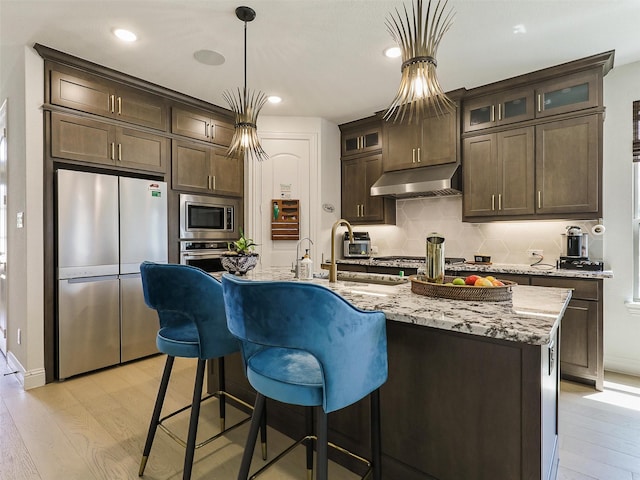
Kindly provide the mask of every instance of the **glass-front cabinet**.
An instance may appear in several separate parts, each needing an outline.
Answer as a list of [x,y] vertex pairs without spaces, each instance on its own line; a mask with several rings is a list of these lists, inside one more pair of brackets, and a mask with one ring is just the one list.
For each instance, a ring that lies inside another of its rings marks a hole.
[[531,88],[511,90],[497,94],[479,97],[465,102],[464,113],[464,131],[468,132],[496,126],[504,125],[525,120],[533,119],[535,114],[534,107],[534,93]]
[[599,86],[601,82],[598,72],[593,70],[578,73],[546,82],[536,87],[536,117],[544,117],[598,106],[600,103],[601,92]]
[[381,140],[381,127],[379,124],[348,132],[343,132],[342,139],[342,145],[341,152],[342,156],[347,156],[357,154],[364,153],[381,149],[382,145]]

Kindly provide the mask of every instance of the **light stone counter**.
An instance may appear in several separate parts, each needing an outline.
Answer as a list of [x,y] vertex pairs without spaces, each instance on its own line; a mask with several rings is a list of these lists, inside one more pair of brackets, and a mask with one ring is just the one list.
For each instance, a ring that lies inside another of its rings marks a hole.
[[[466,263],[458,263],[445,265],[446,270],[452,272],[489,272],[557,277],[596,279],[614,278],[612,270],[596,271],[575,270],[563,269],[557,269],[554,265],[544,264],[533,266],[525,264],[505,264],[495,263],[490,265],[486,265]],[[409,268],[417,268],[419,273],[424,273],[425,265],[424,261],[379,260],[375,258],[369,259],[352,259],[338,260],[337,263],[342,264],[388,267]]]
[[[410,281],[397,285],[382,285],[362,283],[362,274],[353,274],[360,282],[342,280],[330,284],[326,278],[317,278],[308,281],[330,288],[357,307],[366,310],[382,310],[389,320],[414,324],[435,328],[535,345],[544,345],[548,344],[563,315],[571,296],[571,290],[558,288],[527,286],[514,286],[512,302],[477,302],[442,299],[423,296],[411,292]],[[258,268],[248,273],[246,278],[256,280],[275,280],[298,281],[287,268]],[[367,274],[382,279],[398,279],[398,276]]]

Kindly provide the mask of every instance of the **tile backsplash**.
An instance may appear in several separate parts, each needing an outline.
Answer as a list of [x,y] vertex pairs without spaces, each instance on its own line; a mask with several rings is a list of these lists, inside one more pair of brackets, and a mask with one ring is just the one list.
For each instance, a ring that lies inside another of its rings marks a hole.
[[596,236],[591,233],[592,227],[596,225],[596,221],[557,220],[551,221],[504,221],[489,223],[462,223],[462,196],[449,197],[421,198],[397,201],[397,226],[378,226],[356,227],[355,230],[366,230],[370,232],[373,247],[377,248],[378,256],[398,255],[425,256],[425,239],[430,232],[437,232],[445,236],[445,256],[450,257],[462,257],[472,261],[475,254],[490,255],[493,263],[528,264],[532,262],[526,251],[532,249],[542,250],[544,257],[542,263],[555,264],[562,251],[562,235],[568,225],[576,225],[588,233],[589,259],[601,260],[603,255],[603,241],[604,235]]

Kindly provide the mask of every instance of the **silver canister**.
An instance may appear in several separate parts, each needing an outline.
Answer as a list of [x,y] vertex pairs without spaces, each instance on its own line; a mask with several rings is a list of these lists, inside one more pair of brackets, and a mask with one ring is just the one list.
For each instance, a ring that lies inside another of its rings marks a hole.
[[445,238],[441,234],[433,232],[426,237],[426,280],[435,283],[444,283],[445,254],[444,249]]

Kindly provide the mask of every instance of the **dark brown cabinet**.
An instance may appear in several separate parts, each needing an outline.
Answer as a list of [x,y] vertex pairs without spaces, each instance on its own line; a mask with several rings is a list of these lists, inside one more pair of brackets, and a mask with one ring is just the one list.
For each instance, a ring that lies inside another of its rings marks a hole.
[[174,140],[172,144],[172,188],[176,190],[232,196],[242,196],[244,192],[244,167],[242,159],[227,157],[223,148],[193,142]]
[[602,75],[598,68],[567,75],[563,75],[523,87],[471,98],[465,101],[463,111],[463,128],[465,132],[471,132],[483,129],[511,124],[528,120],[575,112],[581,110],[596,107],[602,104],[602,95],[601,91]]
[[561,342],[560,351],[561,375],[565,378],[594,384],[596,389],[602,390],[604,374],[603,361],[603,291],[602,280],[540,277],[533,276],[531,280],[532,285],[574,289],[571,300],[564,315],[561,326]]
[[213,143],[227,147],[230,145],[234,131],[233,125],[227,121],[215,117],[209,112],[179,107],[173,107],[171,129],[172,133],[195,139]]
[[509,124],[526,120],[533,119],[535,115],[534,102],[534,93],[532,88],[522,88],[471,99],[465,103],[463,115],[464,132],[469,132],[491,127]]
[[465,217],[517,215],[534,214],[534,176],[535,172],[534,161],[534,131],[533,126],[496,133],[466,137],[463,142],[464,170],[464,180],[463,213]]
[[585,71],[549,80],[536,86],[536,118],[543,118],[548,116],[577,111],[602,105],[602,72],[596,69]]
[[382,149],[382,139],[380,119],[374,118],[371,124],[366,124],[343,130],[341,140],[341,154],[343,157],[353,155],[357,155]]
[[165,131],[167,124],[167,108],[165,100],[161,97],[135,88],[112,82],[84,72],[71,73],[66,71],[52,70],[50,82],[50,100],[52,104],[127,122],[142,126]]
[[161,173],[166,172],[168,161],[168,139],[162,136],[152,134],[134,129],[108,124],[97,120],[52,112],[51,117],[51,155],[56,158],[143,170]]
[[389,122],[385,124],[383,129],[384,143],[384,171],[402,170],[427,166],[439,165],[449,163],[455,163],[458,159],[457,110],[439,115],[434,114],[426,116],[419,122],[412,124],[399,123],[395,124]]
[[382,154],[376,154],[361,157],[342,159],[342,203],[341,207],[342,217],[354,224],[377,223],[388,223],[395,224],[395,200],[383,197],[370,197],[370,188],[382,174]]
[[601,209],[601,160],[602,116],[598,114],[546,123],[536,126],[536,213],[541,214],[590,213],[599,214]]

